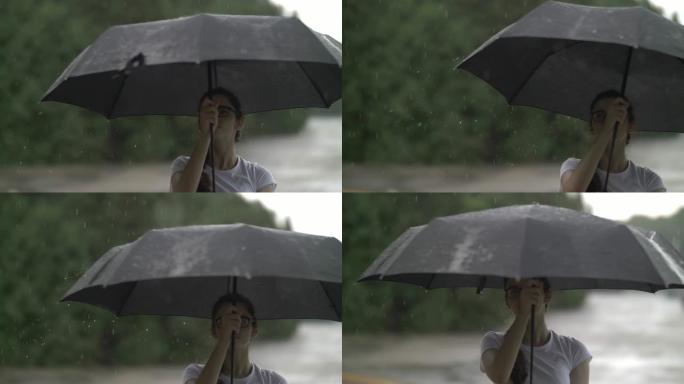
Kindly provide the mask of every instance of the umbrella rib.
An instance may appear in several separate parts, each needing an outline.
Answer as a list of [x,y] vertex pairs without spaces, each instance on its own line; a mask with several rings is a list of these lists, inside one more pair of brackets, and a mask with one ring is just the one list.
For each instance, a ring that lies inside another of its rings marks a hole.
[[299,66],[302,71],[306,76],[310,83],[316,91],[321,99],[325,105],[329,107],[329,104],[318,86],[301,64],[301,62],[297,61],[298,66]]
[[113,100],[109,110],[107,113],[107,120],[111,120],[112,115],[121,93],[128,76],[124,75],[123,79],[118,87],[116,95]]
[[131,295],[133,291],[137,286],[139,282],[135,281],[131,286],[129,290],[126,294],[122,302],[122,306],[119,307],[115,313],[118,318],[121,315],[123,308]]
[[543,59],[539,61],[535,67],[530,71],[528,75],[508,100],[507,100],[510,105],[512,105],[514,101],[522,90],[525,85],[526,85],[537,70],[540,67],[545,63],[548,58],[556,54],[574,46],[583,42],[577,41],[568,45],[557,51],[553,51],[548,53]]
[[434,273],[430,275],[432,276],[431,277],[428,283],[425,287],[426,289],[430,289],[430,285],[431,285],[434,279],[436,274]]
[[337,308],[334,304],[335,303],[333,299],[331,297],[329,293],[323,284],[322,280],[321,282],[320,280],[319,283],[329,301],[332,303],[332,307],[337,317],[341,321],[342,318],[340,313]]

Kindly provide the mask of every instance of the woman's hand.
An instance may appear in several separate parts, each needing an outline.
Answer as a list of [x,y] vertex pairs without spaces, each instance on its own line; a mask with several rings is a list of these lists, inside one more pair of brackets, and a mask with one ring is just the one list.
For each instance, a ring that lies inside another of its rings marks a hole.
[[198,129],[202,135],[209,135],[209,130],[211,126],[215,130],[218,123],[218,105],[214,103],[211,99],[205,98],[202,102],[200,109],[199,118],[199,125]]
[[520,303],[519,308],[517,315],[524,314],[530,314],[532,305],[535,305],[537,310],[543,307],[544,303],[544,294],[543,289],[540,282],[536,281],[530,281],[521,289],[519,303]]
[[241,319],[240,315],[236,312],[227,313],[227,311],[225,311],[215,320],[216,324],[216,333],[217,337],[221,340],[230,340],[232,332],[238,333],[240,329],[241,325]]
[[608,106],[606,110],[606,116],[602,130],[608,130],[612,136],[612,134],[615,123],[619,124],[620,133],[625,133],[628,128],[628,112],[629,102],[623,98],[617,96]]

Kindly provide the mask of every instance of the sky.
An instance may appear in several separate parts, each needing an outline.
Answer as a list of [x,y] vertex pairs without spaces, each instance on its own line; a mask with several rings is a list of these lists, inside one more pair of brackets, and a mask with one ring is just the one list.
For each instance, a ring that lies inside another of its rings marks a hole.
[[279,5],[284,8],[286,16],[291,16],[295,11],[302,22],[314,30],[329,35],[339,41],[342,42],[342,0],[271,0],[271,2]]
[[625,221],[635,215],[643,215],[652,217],[667,216],[674,214],[680,209],[684,207],[684,193],[586,193],[581,196],[585,204],[589,205],[592,209],[591,214],[613,220]]
[[680,0],[651,0],[651,3],[655,5],[664,9],[664,13],[668,18],[672,17],[673,13],[677,13],[679,17],[680,23],[682,22],[684,15],[684,1]]
[[280,224],[284,223],[289,217],[293,231],[317,235],[334,237],[341,241],[342,237],[342,193],[244,193],[240,195],[247,200],[254,201],[259,201],[266,207],[275,213]]

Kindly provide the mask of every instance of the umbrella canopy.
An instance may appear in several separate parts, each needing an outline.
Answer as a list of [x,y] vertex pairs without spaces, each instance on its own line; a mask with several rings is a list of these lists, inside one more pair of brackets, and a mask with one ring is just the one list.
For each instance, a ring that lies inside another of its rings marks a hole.
[[133,242],[112,248],[95,262],[64,296],[62,300],[88,303],[114,312],[117,316],[141,314],[156,315],[171,315],[210,318],[213,303],[222,295],[235,291],[249,298],[255,306],[257,319],[323,319],[341,321],[341,243],[335,238],[318,236],[241,224],[179,227],[151,230]]
[[313,31],[296,18],[269,16],[249,16],[200,14],[175,19],[116,26],[108,29],[78,55],[48,90],[41,101],[57,101],[80,106],[111,118],[140,115],[197,115],[200,96],[211,88],[223,87],[234,93],[240,101],[244,113],[303,107],[328,107],[341,97],[341,79],[342,45],[331,37]]
[[585,213],[563,208],[540,205],[525,205],[499,208],[433,219],[427,225],[409,228],[385,250],[362,275],[360,281],[383,280],[409,283],[422,286],[428,289],[446,287],[504,288],[504,278],[520,279],[538,277],[547,277],[553,290],[574,289],[628,289],[652,292],[668,288],[684,288],[684,259],[669,242],[655,232],[601,218]]
[[684,132],[684,116],[680,104],[684,97],[684,27],[641,7],[593,7],[548,1],[492,37],[464,60],[459,67],[481,78],[506,97],[509,104],[531,106],[585,120],[590,118],[590,104],[596,95],[605,90],[614,89],[628,97],[634,107],[638,129],[648,131]]

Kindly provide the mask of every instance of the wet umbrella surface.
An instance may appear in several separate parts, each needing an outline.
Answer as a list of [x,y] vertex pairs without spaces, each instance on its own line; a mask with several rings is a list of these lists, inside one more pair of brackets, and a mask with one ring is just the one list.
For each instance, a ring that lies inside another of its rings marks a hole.
[[61,301],[76,301],[100,306],[120,316],[137,314],[186,316],[210,318],[212,304],[221,296],[231,292],[235,283],[237,292],[249,298],[257,309],[257,319],[324,319],[341,321],[341,244],[337,239],[241,224],[180,227],[152,230],[131,243],[112,248],[93,264],[63,297]]
[[499,208],[432,219],[427,225],[409,228],[382,253],[362,275],[361,281],[384,280],[416,284],[426,288],[457,287],[503,288],[504,278],[520,279],[546,276],[554,290],[573,289],[630,289],[652,292],[667,288],[684,288],[684,259],[670,243],[655,232],[601,218],[585,213],[563,208],[540,205],[524,205]]
[[341,44],[329,36],[313,31],[296,18],[273,16],[249,16],[201,14],[187,17],[111,27],[80,53],[64,71],[46,93],[42,101],[57,101],[77,105],[111,118],[140,115],[196,115],[200,96],[210,89],[221,86],[234,93],[240,100],[244,113],[303,107],[327,107],[341,97]]
[[464,60],[459,66],[484,80],[503,95],[510,104],[531,106],[586,120],[590,117],[590,103],[597,94],[608,89],[621,90],[630,99],[635,108],[639,130],[684,132],[684,114],[680,106],[684,93],[684,27],[641,7],[593,7],[550,1],[543,4],[492,37]]

